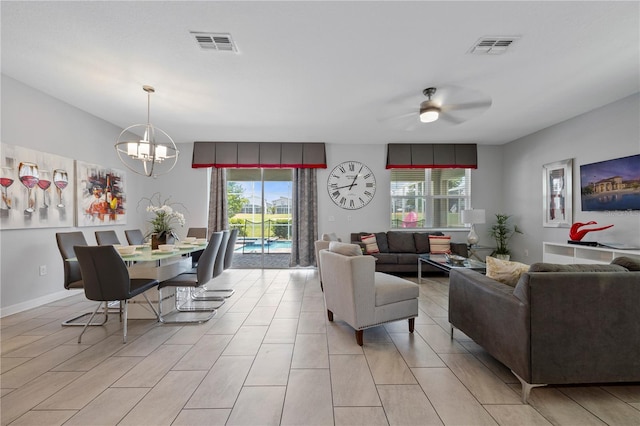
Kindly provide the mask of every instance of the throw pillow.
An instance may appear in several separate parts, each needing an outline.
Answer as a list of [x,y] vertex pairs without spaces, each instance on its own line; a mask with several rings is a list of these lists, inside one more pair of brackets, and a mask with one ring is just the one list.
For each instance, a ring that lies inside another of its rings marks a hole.
[[529,265],[518,262],[503,260],[488,256],[487,255],[486,260],[487,269],[486,270],[486,276],[502,283],[515,287],[522,274],[529,271]]
[[632,258],[623,256],[624,257],[618,257],[614,259],[611,263],[613,265],[618,265],[622,266],[626,268],[630,271],[640,271],[640,261]]
[[436,236],[430,235],[429,238],[430,253],[435,254],[450,254],[451,252],[450,239],[452,238],[449,236]]
[[329,245],[329,251],[347,256],[358,256],[362,255],[362,251],[359,245],[355,244],[344,243],[336,241],[331,241]]
[[365,250],[367,254],[379,253],[380,252],[379,248],[377,244],[376,236],[374,234],[370,234],[370,235],[363,236],[362,235],[361,240],[365,245]]

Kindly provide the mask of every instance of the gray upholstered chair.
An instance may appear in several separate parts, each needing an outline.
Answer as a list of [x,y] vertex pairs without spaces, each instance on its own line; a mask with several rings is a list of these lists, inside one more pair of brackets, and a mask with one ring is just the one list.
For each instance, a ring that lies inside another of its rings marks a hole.
[[[126,343],[127,335],[127,301],[141,293],[157,317],[158,314],[144,292],[158,285],[158,280],[145,278],[139,279],[131,279],[126,264],[113,246],[75,246],[74,248],[83,278],[85,296],[90,300],[99,301],[100,303],[89,320],[89,324],[104,302],[105,306],[109,301],[121,301],[123,308],[123,343]],[[86,329],[86,324],[78,338],[78,343],[81,343],[81,339]],[[108,310],[105,310],[105,318],[108,318]]]
[[[207,227],[190,227],[187,232],[187,237],[202,238],[207,238]],[[193,268],[196,268],[199,259],[203,251],[198,251],[191,254]]]
[[372,256],[362,255],[360,245],[331,241],[328,249],[320,250],[320,263],[324,292],[324,297],[329,321],[333,321],[335,315],[355,329],[357,344],[363,346],[363,330],[393,321],[408,319],[409,331],[413,332],[415,319],[418,315],[418,304],[419,286],[403,278],[375,271],[375,260]]
[[202,312],[208,313],[204,316],[190,315],[186,318],[182,319],[175,315],[171,318],[162,312],[162,305],[160,303],[159,320],[164,323],[201,323],[209,320],[215,315],[216,309],[224,304],[224,300],[215,305],[209,304],[200,305],[195,302],[192,296],[192,291],[203,286],[212,279],[215,262],[221,243],[223,235],[223,232],[213,232],[207,245],[200,257],[197,268],[196,273],[183,273],[174,278],[161,282],[159,286],[160,300],[163,300],[162,290],[168,287],[187,288],[189,296],[185,302],[178,300],[178,295],[175,296],[175,313],[186,312],[191,313]]
[[[219,276],[224,272],[225,261],[229,250],[233,251],[233,247],[230,248],[229,245],[233,231],[226,230],[222,231],[222,239],[220,243],[220,247],[216,256],[212,278],[214,279]],[[229,298],[235,293],[235,289],[221,289],[213,288],[206,284],[199,292],[192,294],[192,300],[199,301],[220,301]],[[233,243],[235,246],[235,239]]]
[[228,240],[226,252],[225,252],[223,269],[225,270],[231,267],[236,242],[239,231],[238,228],[233,228],[230,232],[229,240]]
[[141,230],[137,229],[133,229],[131,230],[125,230],[125,236],[129,245],[140,245],[144,244],[144,236]]
[[121,244],[117,235],[114,230],[107,230],[103,231],[95,231],[95,235],[97,244],[101,246],[108,245],[119,245]]
[[[84,285],[79,264],[77,261],[68,260],[76,257],[74,246],[84,246],[88,245],[83,233],[79,231],[70,232],[56,233],[56,242],[63,260],[64,280],[64,288],[68,290],[77,289],[83,289]],[[62,322],[62,326],[84,326],[88,323],[79,321],[82,318],[91,314],[91,312],[85,312]],[[90,325],[103,325],[106,321],[106,317],[103,322],[97,323],[93,323]]]
[[314,244],[316,260],[317,267],[321,290],[323,290],[322,276],[321,272],[320,261],[320,255],[319,257],[320,250],[328,249],[330,241],[336,241],[341,242],[341,239],[333,233],[323,233],[321,239],[322,240],[315,241]]

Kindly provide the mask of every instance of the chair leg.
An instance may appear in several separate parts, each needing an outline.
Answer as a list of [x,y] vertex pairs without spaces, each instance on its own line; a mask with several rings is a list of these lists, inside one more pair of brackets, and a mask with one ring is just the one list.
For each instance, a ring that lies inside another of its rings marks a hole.
[[[159,292],[159,300],[158,319],[160,323],[167,324],[196,324],[203,323],[211,319],[217,312],[217,310],[210,310],[206,311],[206,315],[202,315],[193,317],[192,315],[189,319],[182,320],[178,318],[180,313],[186,314],[186,312],[182,312],[177,309],[177,300],[175,301],[176,305],[176,309],[168,315],[162,313],[162,303],[163,299],[162,294],[162,290],[160,287]],[[170,314],[175,319],[168,319]]]
[[191,296],[192,300],[197,301],[220,301],[230,297],[235,293],[235,289],[208,289],[204,286],[203,290],[197,293],[193,293]]
[[[217,297],[209,299],[210,298],[195,298],[193,293],[194,287],[187,287],[187,300],[183,303],[181,305],[177,299],[177,293],[176,296],[176,310],[182,312],[207,312],[214,311],[219,308],[225,303],[225,299]],[[200,305],[191,305],[191,302],[205,302],[207,301],[211,301],[222,302],[214,306],[210,304]]]
[[356,330],[355,332],[357,344],[360,346],[363,346],[363,330]]
[[128,321],[127,323],[128,317],[128,305],[127,300],[125,300],[120,302],[124,305],[123,308],[123,344],[126,344],[127,340],[127,327]]
[[78,320],[86,316],[90,316],[93,318],[92,312],[86,312],[68,319],[61,323],[62,326],[80,326],[85,327],[86,325],[95,326],[102,326],[107,322],[109,309],[107,304],[105,308],[104,317],[104,321],[95,323],[87,322],[75,322]]
[[[98,311],[102,305],[103,301],[102,303],[101,301],[91,315],[88,322],[84,324],[84,325],[83,329],[78,338],[78,345],[79,343],[80,345],[82,336]],[[104,302],[105,304],[105,320],[102,324],[106,323],[108,314],[108,309],[107,302]]]
[[409,318],[408,321],[409,328],[409,332],[412,333],[414,332],[415,320],[415,318]]

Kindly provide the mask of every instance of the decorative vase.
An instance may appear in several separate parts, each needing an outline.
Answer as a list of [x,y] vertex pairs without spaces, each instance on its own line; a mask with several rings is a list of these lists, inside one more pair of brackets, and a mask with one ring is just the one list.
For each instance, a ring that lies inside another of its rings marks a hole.
[[166,233],[160,237],[159,234],[153,234],[151,236],[151,246],[152,250],[157,250],[159,245],[168,244],[173,244],[175,243],[175,239],[174,237]]
[[495,258],[503,260],[508,261],[510,260],[510,255],[506,254],[495,254]]

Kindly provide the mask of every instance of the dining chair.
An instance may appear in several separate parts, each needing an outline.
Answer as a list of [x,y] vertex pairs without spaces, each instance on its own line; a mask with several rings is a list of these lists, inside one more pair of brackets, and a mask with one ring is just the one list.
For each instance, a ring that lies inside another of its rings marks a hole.
[[203,238],[207,238],[207,228],[205,227],[189,227],[187,233],[187,237]]
[[143,245],[144,243],[144,236],[141,230],[137,229],[132,229],[130,230],[125,230],[125,236],[129,245]]
[[[201,291],[192,293],[191,299],[195,301],[222,301],[230,297],[235,293],[235,289],[219,289],[211,287],[207,284],[202,287]],[[214,279],[220,275],[221,275],[224,270],[224,265],[227,251],[229,250],[229,243],[231,239],[230,237],[232,232],[228,230],[223,230],[222,233],[223,234],[219,249],[215,261],[214,270],[211,278]],[[235,240],[233,244],[235,245]]]
[[[79,264],[75,261],[69,260],[77,257],[73,246],[84,246],[88,245],[83,233],[79,231],[71,232],[56,233],[56,242],[63,260],[64,280],[64,288],[68,290],[79,289],[83,289],[84,285]],[[88,315],[91,315],[91,312],[85,312],[62,322],[62,326],[85,326],[88,322],[79,322],[78,320]],[[92,323],[89,325],[103,325],[106,321],[106,317],[102,323]]]
[[[187,237],[203,238],[207,238],[207,227],[189,227],[187,233]],[[192,262],[192,266],[194,269],[197,267],[198,261],[201,255],[202,255],[202,251],[198,251],[191,254]]]
[[223,269],[225,270],[231,267],[236,242],[239,231],[239,228],[233,228],[230,232],[229,241],[228,239],[227,247],[224,258],[224,262]]
[[[175,299],[175,313],[190,313],[186,319],[181,319],[176,315],[172,315],[176,318],[171,319],[168,315],[164,315],[162,311],[162,303],[159,304],[159,320],[163,323],[200,323],[208,321],[216,314],[217,310],[224,302],[213,305],[209,304],[202,305],[194,302],[191,298],[192,290],[202,287],[212,279],[215,262],[223,236],[223,232],[213,232],[199,260],[196,273],[183,273],[174,278],[160,282],[158,289],[160,293],[159,300],[163,300],[163,289],[168,287],[187,288],[188,297],[186,301],[182,303],[178,299],[179,292],[176,290]],[[195,316],[191,313],[207,312],[206,316]]]
[[[107,304],[110,301],[121,301],[123,308],[123,343],[126,343],[127,335],[128,301],[141,293],[159,320],[159,315],[155,308],[148,298],[145,292],[159,284],[158,280],[149,278],[132,279],[129,275],[128,269],[121,257],[113,246],[75,246],[74,248],[83,278],[85,295],[87,299],[100,302],[89,321],[93,318],[103,303]],[[80,344],[82,336],[86,330],[86,325],[77,339]],[[105,313],[105,323],[108,318],[108,309]]]
[[121,244],[117,235],[114,230],[107,230],[105,231],[95,231],[95,235],[96,239],[98,245],[102,246],[107,245],[119,245]]

